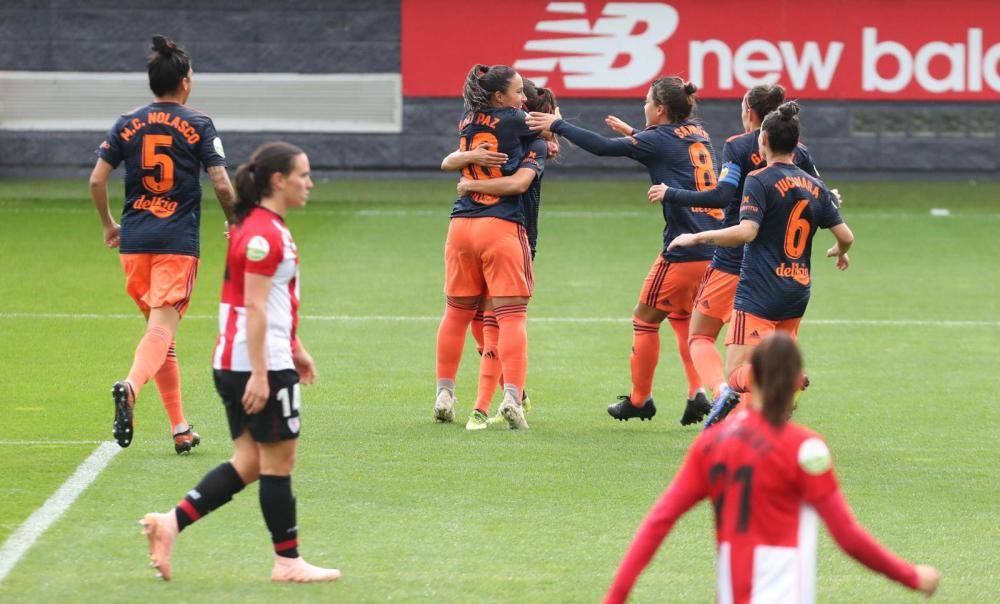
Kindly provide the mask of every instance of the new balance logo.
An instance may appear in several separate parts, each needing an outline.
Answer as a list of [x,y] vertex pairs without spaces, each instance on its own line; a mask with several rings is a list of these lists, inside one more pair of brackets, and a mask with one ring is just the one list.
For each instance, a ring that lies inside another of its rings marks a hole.
[[[549,2],[547,12],[559,18],[538,22],[535,31],[555,35],[551,38],[529,40],[523,49],[535,55],[545,53],[551,56],[519,59],[512,66],[542,86],[562,86],[567,89],[631,89],[645,85],[662,71],[666,58],[661,46],[676,30],[679,22],[678,11],[668,4],[629,2],[608,2],[592,26],[586,16],[586,2]],[[562,82],[555,81],[548,83],[549,75],[562,72]]]

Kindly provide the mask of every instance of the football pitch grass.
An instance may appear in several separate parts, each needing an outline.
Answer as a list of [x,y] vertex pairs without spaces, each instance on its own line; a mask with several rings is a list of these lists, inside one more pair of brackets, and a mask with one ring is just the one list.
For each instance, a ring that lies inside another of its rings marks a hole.
[[[167,510],[231,451],[222,408],[213,390],[210,367],[225,245],[221,214],[209,192],[204,203],[201,268],[194,299],[177,337],[187,415],[204,441],[190,456],[176,457],[155,388],[147,385],[136,409],[136,442],[117,456],[0,583],[3,602],[136,601],[263,601],[594,602],[603,596],[637,526],[672,476],[698,428],[679,426],[685,387],[671,332],[666,327],[655,389],[659,413],[653,422],[614,422],[604,408],[629,387],[630,312],[660,244],[660,208],[646,204],[643,176],[620,182],[549,181],[544,185],[535,296],[529,309],[531,431],[463,430],[475,393],[478,358],[470,335],[458,380],[458,415],[453,426],[432,423],[435,333],[442,308],[443,248],[453,184],[443,181],[350,181],[319,184],[307,208],[288,216],[302,258],[302,337],[316,359],[320,380],[303,391],[303,432],[294,480],[303,555],[313,563],[340,567],[345,576],[336,584],[296,586],[270,584],[271,547],[259,511],[256,485],[182,534],[175,549],[173,582],[155,579],[137,521],[145,512]],[[799,335],[813,386],[801,398],[796,420],[822,432],[830,445],[842,485],[858,519],[884,543],[910,561],[934,564],[944,575],[937,602],[1000,602],[1000,395],[997,346],[1000,341],[1000,185],[948,183],[837,183],[845,196],[844,214],[857,236],[850,270],[840,274],[822,254],[833,237],[818,233],[814,251],[813,297]],[[111,440],[111,383],[126,374],[144,323],[125,293],[116,251],[105,249],[84,181],[0,182],[0,249],[4,261],[0,305],[0,393],[4,429],[0,441],[0,542],[5,541],[103,441]],[[714,546],[710,506],[702,503],[679,523],[633,591],[634,601],[714,602]],[[921,597],[865,569],[839,551],[821,529],[817,594],[823,602],[917,602]],[[950,217],[933,217],[930,208],[949,208]]]

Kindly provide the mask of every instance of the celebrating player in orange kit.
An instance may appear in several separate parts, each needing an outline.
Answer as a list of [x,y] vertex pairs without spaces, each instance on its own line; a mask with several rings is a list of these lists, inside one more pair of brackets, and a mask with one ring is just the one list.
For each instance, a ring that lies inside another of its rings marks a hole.
[[780,604],[790,602],[815,603],[817,515],[823,519],[836,543],[849,555],[866,566],[928,596],[934,593],[941,577],[934,567],[922,565],[913,566],[882,547],[855,519],[837,481],[829,449],[818,434],[789,421],[802,371],[802,358],[791,335],[778,332],[764,339],[753,352],[752,363],[756,395],[747,408],[732,415],[728,421],[701,434],[694,442],[673,481],[643,521],[618,570],[604,602],[614,604],[625,602],[634,584],[676,521],[701,500],[710,499],[714,506],[717,549],[717,601],[721,604]]
[[[751,172],[743,189],[739,224],[723,229],[678,237],[670,246],[677,248],[708,243],[729,247],[747,244],[742,258],[740,278],[735,295],[731,326],[726,339],[728,385],[738,393],[749,391],[749,353],[761,338],[776,330],[786,331],[795,336],[810,297],[812,241],[817,229],[830,229],[837,242],[826,254],[830,257],[836,256],[839,270],[846,270],[850,264],[847,253],[854,240],[853,234],[839,213],[837,199],[819,179],[806,173],[793,163],[800,130],[798,104],[788,101],[766,116],[761,127],[759,146],[767,162],[767,167]],[[706,421],[706,427],[724,418],[734,406],[720,398]]]
[[[210,117],[185,106],[192,89],[192,68],[188,53],[163,36],[153,36],[153,50],[148,63],[149,84],[156,101],[121,116],[98,149],[99,157],[90,178],[91,194],[103,225],[105,245],[120,248],[120,260],[126,276],[126,289],[148,321],[146,331],[136,349],[128,376],[111,387],[115,410],[113,434],[120,447],[129,447],[134,435],[133,408],[142,387],[153,376],[169,419],[176,453],[184,453],[200,443],[200,437],[186,421],[181,398],[180,377],[174,336],[179,322],[189,303],[199,263],[199,239],[201,194],[200,169],[206,167],[216,194],[227,215],[235,196],[226,171],[223,147]],[[109,212],[107,184],[110,172],[125,161],[125,202],[120,227]]]

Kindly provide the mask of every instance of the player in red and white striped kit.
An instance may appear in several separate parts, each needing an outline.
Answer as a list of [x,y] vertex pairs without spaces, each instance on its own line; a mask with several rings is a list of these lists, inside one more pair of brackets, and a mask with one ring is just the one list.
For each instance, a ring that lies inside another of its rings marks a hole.
[[802,359],[791,335],[779,331],[765,339],[753,352],[752,363],[755,396],[749,408],[730,415],[729,420],[702,433],[693,444],[677,475],[643,522],[621,564],[604,602],[624,602],[638,577],[676,521],[705,497],[713,501],[716,523],[717,551],[717,600],[719,604],[810,603],[815,601],[817,518],[822,518],[837,544],[857,561],[912,589],[933,595],[940,578],[936,568],[923,565],[912,566],[883,547],[856,521],[838,485],[828,447],[817,433],[787,421],[793,408],[793,397],[801,379]]
[[271,580],[287,582],[336,581],[341,572],[310,565],[299,556],[295,502],[290,484],[300,426],[300,383],[312,384],[316,377],[315,363],[298,338],[299,272],[297,248],[283,218],[289,209],[305,207],[312,184],[308,159],[300,148],[284,143],[269,143],[257,149],[249,163],[241,166],[236,175],[238,201],[234,210],[234,223],[230,228],[225,277],[220,308],[220,333],[213,361],[216,388],[225,407],[234,448],[233,458],[210,471],[168,514],[148,513],[143,519],[153,564],[165,580],[171,578],[171,552],[178,532],[229,501],[248,484],[260,480],[260,506],[276,552]]

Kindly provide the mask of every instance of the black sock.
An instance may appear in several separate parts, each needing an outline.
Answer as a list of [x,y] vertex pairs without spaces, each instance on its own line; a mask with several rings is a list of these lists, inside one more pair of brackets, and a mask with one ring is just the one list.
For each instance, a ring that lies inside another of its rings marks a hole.
[[292,494],[291,476],[260,475],[260,481],[259,500],[265,522],[271,535],[276,555],[288,558],[295,558],[299,556],[297,548],[298,544],[295,499]]
[[245,484],[231,463],[225,462],[208,472],[196,486],[178,504],[175,510],[179,530],[182,530],[203,516],[229,502],[233,496],[244,488]]

